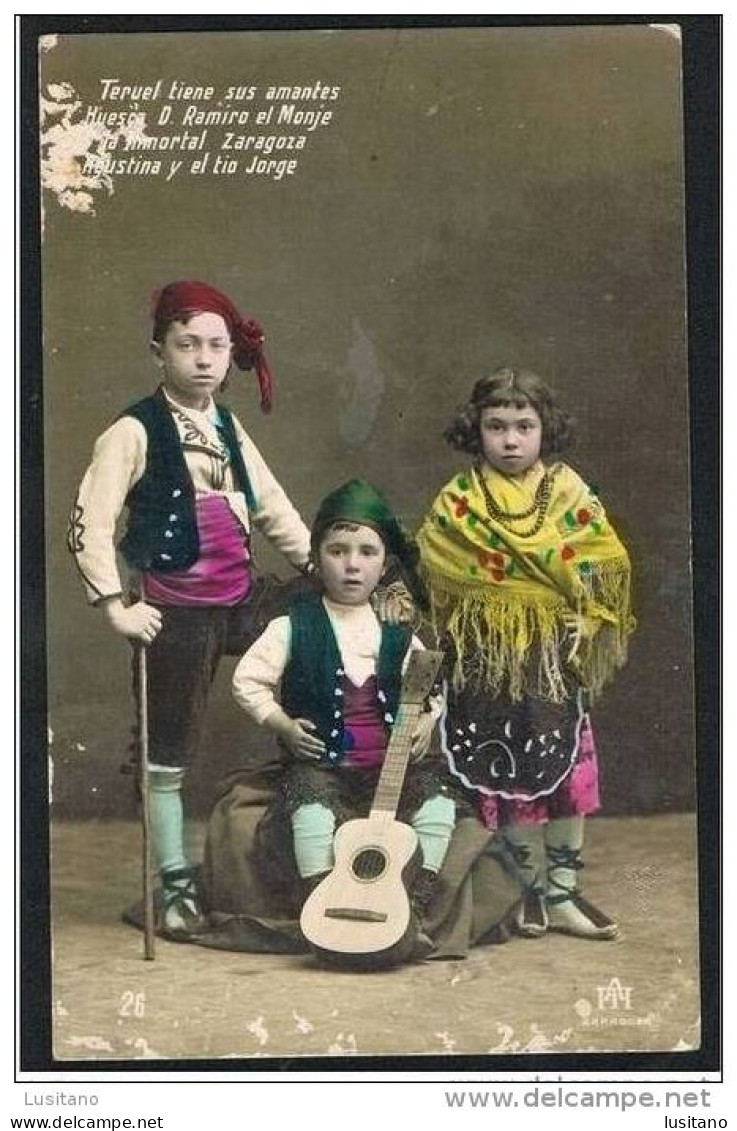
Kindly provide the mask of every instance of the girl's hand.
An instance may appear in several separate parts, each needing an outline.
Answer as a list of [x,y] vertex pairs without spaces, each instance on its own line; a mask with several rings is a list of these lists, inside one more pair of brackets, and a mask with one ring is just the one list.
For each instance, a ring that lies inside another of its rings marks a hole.
[[563,616],[566,627],[570,633],[569,642],[570,646],[566,661],[570,664],[575,661],[582,643],[592,638],[596,633],[598,625],[590,618],[571,611]]
[[306,718],[292,718],[280,710],[267,718],[266,724],[280,739],[295,757],[311,760],[319,760],[321,755],[325,752],[325,743],[314,734],[317,728],[313,722]]
[[435,725],[435,719],[433,715],[430,711],[426,711],[421,714],[412,736],[410,759],[413,763],[422,759],[427,753],[430,747],[432,735]]
[[146,645],[151,644],[162,628],[162,616],[160,611],[142,601],[126,607],[120,598],[115,598],[102,605],[103,611],[113,630],[130,639],[137,640]]

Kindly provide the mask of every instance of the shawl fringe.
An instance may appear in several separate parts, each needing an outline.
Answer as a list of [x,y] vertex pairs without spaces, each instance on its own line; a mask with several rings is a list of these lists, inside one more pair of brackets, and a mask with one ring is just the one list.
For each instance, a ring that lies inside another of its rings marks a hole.
[[[627,556],[598,563],[583,580],[583,590],[579,607],[575,609],[558,593],[537,587],[527,592],[507,592],[487,584],[475,586],[425,571],[431,595],[431,624],[437,640],[451,638],[455,660],[451,681],[457,690],[468,684],[497,694],[506,693],[515,702],[531,694],[560,703],[572,695],[571,674],[595,699],[612,676],[626,662],[628,637],[636,625],[630,606],[630,568]],[[582,637],[574,657],[569,660],[574,638],[569,621],[573,613],[581,617]]]

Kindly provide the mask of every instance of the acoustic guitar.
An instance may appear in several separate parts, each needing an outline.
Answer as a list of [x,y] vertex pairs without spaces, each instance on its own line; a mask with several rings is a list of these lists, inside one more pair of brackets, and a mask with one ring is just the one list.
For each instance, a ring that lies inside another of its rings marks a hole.
[[334,841],[335,864],[332,872],[311,892],[301,912],[300,925],[305,937],[322,957],[368,966],[388,965],[405,960],[411,951],[415,927],[407,888],[419,866],[420,850],[415,830],[395,817],[411,751],[411,740],[423,706],[435,680],[443,654],[437,651],[412,651],[403,679],[399,706],[369,816],[349,821],[338,828]]

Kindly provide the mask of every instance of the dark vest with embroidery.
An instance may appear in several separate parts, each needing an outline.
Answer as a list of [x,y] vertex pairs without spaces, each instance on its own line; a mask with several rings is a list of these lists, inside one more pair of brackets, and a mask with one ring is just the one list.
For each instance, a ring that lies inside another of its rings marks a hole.
[[[197,561],[199,554],[199,538],[196,519],[194,486],[187,467],[178,431],[163,391],[159,389],[155,394],[132,405],[121,415],[134,417],[144,426],[147,437],[147,455],[145,472],[127,496],[128,518],[127,531],[118,546],[128,565],[139,569],[163,572],[188,568]],[[218,428],[227,446],[237,488],[244,493],[250,510],[255,509],[255,501],[230,411],[220,405]]]
[[[346,745],[344,718],[344,682],[346,678],[338,645],[327,613],[319,595],[310,594],[296,600],[290,608],[291,638],[290,657],[282,678],[281,698],[284,709],[291,717],[307,717],[316,724],[318,736],[326,743],[325,761],[332,765],[339,764],[349,751]],[[411,640],[410,626],[382,623],[380,648],[376,676],[380,709],[388,728],[395,720],[400,698],[403,660]]]

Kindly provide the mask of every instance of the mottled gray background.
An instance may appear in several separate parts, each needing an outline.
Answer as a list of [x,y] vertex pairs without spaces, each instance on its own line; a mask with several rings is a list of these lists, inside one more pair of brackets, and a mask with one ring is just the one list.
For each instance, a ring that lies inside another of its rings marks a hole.
[[[527,363],[547,377],[578,420],[579,442],[571,460],[598,489],[634,556],[639,627],[629,663],[596,712],[607,813],[692,808],[694,743],[689,546],[688,449],[684,297],[680,44],[668,31],[642,27],[247,32],[64,36],[42,59],[42,84],[70,82],[85,103],[99,101],[99,77],[118,77],[122,82],[182,79],[195,83],[325,83],[344,87],[334,125],[311,140],[297,174],[278,183],[247,179],[115,179],[115,195],[96,194],[96,216],[72,212],[47,193],[43,253],[44,372],[49,608],[49,703],[57,812],[78,815],[133,814],[129,780],[118,776],[129,727],[127,648],[86,605],[64,540],[67,513],[96,436],[123,406],[153,388],[155,374],[147,354],[149,294],[168,280],[190,276],[208,279],[263,321],[279,386],[278,410],[269,419],[259,414],[253,378],[234,377],[228,398],[308,522],[322,493],[357,473],[384,489],[412,526],[459,461],[440,439],[444,425],[476,379],[502,359]],[[245,757],[258,757],[264,741],[230,701],[227,661],[216,685],[203,757],[189,784],[196,810],[207,811],[217,777]],[[288,571],[262,542],[256,551],[264,568]]]

